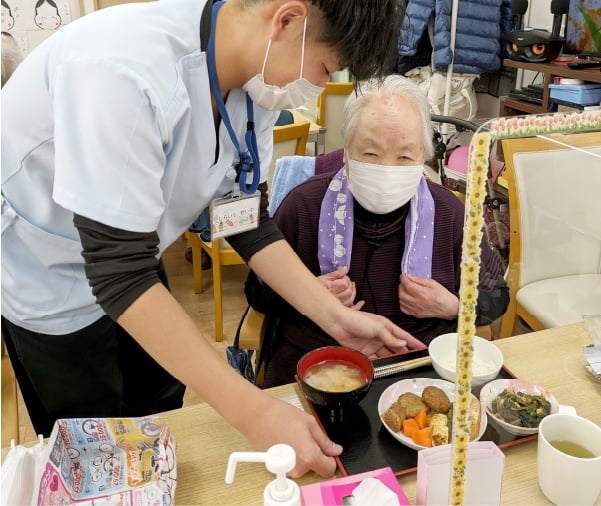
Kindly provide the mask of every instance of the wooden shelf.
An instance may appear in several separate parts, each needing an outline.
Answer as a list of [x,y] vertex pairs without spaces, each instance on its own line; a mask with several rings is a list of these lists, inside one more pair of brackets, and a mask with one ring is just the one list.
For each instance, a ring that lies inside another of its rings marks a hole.
[[526,114],[539,114],[548,112],[549,108],[549,84],[553,83],[554,77],[563,77],[577,79],[590,82],[601,83],[601,71],[598,69],[582,69],[578,70],[569,68],[567,65],[562,65],[547,63],[531,63],[506,59],[503,63],[504,66],[522,69],[542,73],[544,77],[543,82],[543,100],[541,105],[536,104],[507,97],[502,97],[500,101],[500,116],[508,116]]
[[582,69],[578,70],[569,68],[567,65],[563,65],[548,63],[530,63],[505,59],[503,65],[507,67],[520,68],[554,76],[566,77],[599,83],[601,83],[601,71],[598,69]]
[[501,97],[500,102],[500,116],[512,116],[526,114],[541,114],[547,112],[547,108],[545,108],[541,105],[508,97]]

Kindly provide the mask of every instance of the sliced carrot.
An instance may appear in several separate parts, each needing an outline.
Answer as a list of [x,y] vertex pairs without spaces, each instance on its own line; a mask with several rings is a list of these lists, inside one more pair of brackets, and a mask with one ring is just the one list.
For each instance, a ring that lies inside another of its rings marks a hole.
[[408,418],[403,421],[402,427],[403,425],[403,434],[408,437],[412,437],[412,435],[415,431],[419,430],[419,426],[414,418]]
[[413,441],[418,445],[426,447],[432,447],[432,427],[425,427],[413,432],[412,437]]
[[422,429],[428,426],[427,415],[427,410],[423,408],[415,417],[415,419],[420,429]]

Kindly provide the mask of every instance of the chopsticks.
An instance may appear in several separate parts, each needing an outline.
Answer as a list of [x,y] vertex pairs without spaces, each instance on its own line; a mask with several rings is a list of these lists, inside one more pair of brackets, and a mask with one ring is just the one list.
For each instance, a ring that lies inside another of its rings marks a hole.
[[379,366],[374,368],[374,379],[377,379],[395,374],[416,368],[431,364],[431,356],[427,356],[401,362]]

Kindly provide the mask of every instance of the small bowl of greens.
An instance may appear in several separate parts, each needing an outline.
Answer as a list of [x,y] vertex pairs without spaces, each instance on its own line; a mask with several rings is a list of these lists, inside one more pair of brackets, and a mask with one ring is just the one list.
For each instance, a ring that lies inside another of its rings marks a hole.
[[488,416],[509,433],[516,435],[532,435],[537,433],[540,421],[546,416],[559,411],[559,405],[557,399],[542,387],[524,380],[516,379],[498,379],[485,384],[480,391],[480,401]]

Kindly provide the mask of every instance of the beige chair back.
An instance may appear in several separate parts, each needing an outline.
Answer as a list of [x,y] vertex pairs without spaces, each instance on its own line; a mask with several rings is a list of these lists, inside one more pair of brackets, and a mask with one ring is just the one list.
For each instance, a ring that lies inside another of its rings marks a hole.
[[336,82],[328,82],[318,100],[319,112],[318,111],[317,123],[322,126],[326,127],[325,138],[325,154],[344,147],[343,140],[341,131],[344,118],[344,105],[349,94],[354,91],[354,83],[350,82],[334,83]]
[[[521,241],[521,261],[520,286],[543,279],[554,277],[601,272],[601,199],[599,195],[601,188],[601,145],[596,145],[583,151],[571,149],[540,138],[517,140],[513,143],[507,143],[505,157],[511,157],[519,207],[519,222]],[[569,136],[566,143],[589,144],[601,144],[601,134],[575,134]]]

